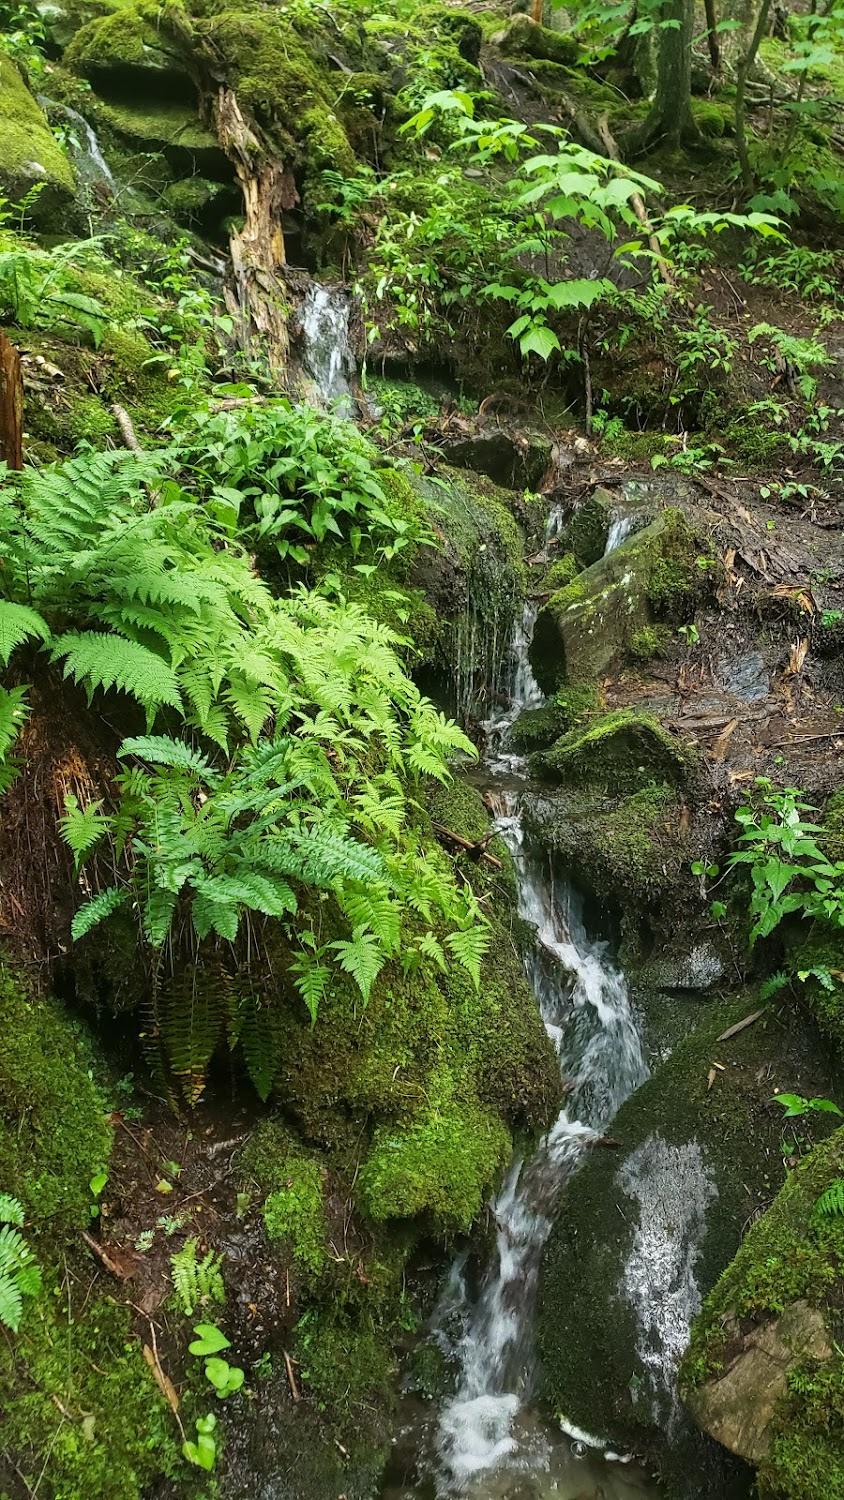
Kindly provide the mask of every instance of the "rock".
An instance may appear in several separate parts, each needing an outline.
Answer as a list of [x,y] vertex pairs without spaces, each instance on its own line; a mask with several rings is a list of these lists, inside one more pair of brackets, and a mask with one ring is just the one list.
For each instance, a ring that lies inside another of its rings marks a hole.
[[830,1359],[833,1353],[823,1314],[801,1298],[787,1307],[780,1317],[770,1319],[742,1335],[735,1318],[723,1324],[725,1337],[738,1339],[740,1347],[722,1376],[710,1381],[689,1397],[688,1404],[700,1426],[731,1452],[758,1465],[770,1455],[777,1406],[786,1395],[788,1371],[808,1359],[819,1361]]
[[[759,1465],[759,1491],[788,1500],[827,1500],[844,1494],[844,1360],[840,1339],[841,1306],[844,1299],[844,1216],[834,1206],[844,1195],[844,1129],[840,1128],[810,1151],[803,1136],[803,1156],[766,1212],[757,1218],[693,1324],[691,1344],[680,1371],[683,1401],[701,1427],[729,1449]],[[837,1196],[826,1209],[820,1207],[824,1195]],[[802,1137],[805,1125],[801,1119],[796,1127]]]
[[509,432],[501,428],[488,432],[479,432],[441,443],[443,453],[447,461],[459,467],[471,469],[488,476],[495,484],[514,489],[533,488],[539,485],[548,467],[551,457],[551,444],[546,439],[530,437],[520,432]]
[[586,569],[599,561],[605,554],[613,516],[613,497],[608,491],[599,488],[595,490],[588,500],[574,511],[568,529],[568,539],[580,568]]
[[736,657],[723,656],[718,658],[715,665],[715,677],[718,684],[734,697],[749,703],[761,701],[767,698],[770,692],[770,675],[763,656],[760,651],[752,651]]
[[552,30],[536,23],[526,15],[517,13],[503,32],[493,39],[505,56],[518,56],[548,60],[564,66],[572,66],[579,60],[580,48],[573,35]]
[[781,1117],[769,1100],[775,1086],[809,1095],[826,1094],[833,1085],[827,1052],[802,1014],[782,1012],[777,1019],[762,1019],[721,1043],[720,1034],[759,1007],[755,994],[708,1006],[697,1027],[621,1108],[610,1128],[622,1151],[593,1151],[563,1191],[543,1258],[539,1290],[537,1332],[546,1398],[570,1421],[622,1448],[632,1447],[660,1466],[674,1500],[713,1500],[728,1493],[726,1478],[717,1478],[722,1461],[715,1446],[702,1448],[679,1402],[677,1374],[693,1316],[740,1244],[746,1223],[769,1197],[771,1177],[782,1176]]
[[699,938],[690,933],[691,945],[684,934],[679,934],[659,953],[650,957],[647,963],[638,968],[636,976],[638,982],[646,987],[661,990],[698,992],[708,990],[721,981],[727,972],[729,953],[719,944],[707,937]]
[[620,709],[593,719],[585,725],[579,725],[560,737],[550,750],[537,753],[531,760],[532,769],[560,781],[625,793],[654,787],[657,783],[686,784],[697,769],[697,752],[686,742],[674,738],[654,716],[631,709]]
[[14,204],[35,187],[41,189],[27,216],[40,228],[61,229],[74,221],[75,176],[69,161],[51,132],[44,113],[28,89],[15,63],[0,51],[0,191]]
[[545,604],[538,617],[530,652],[531,663],[539,685],[548,695],[563,682],[581,682],[599,679],[628,650],[634,637],[661,615],[678,616],[691,611],[700,584],[699,571],[695,567],[696,544],[681,511],[669,510],[589,567]]

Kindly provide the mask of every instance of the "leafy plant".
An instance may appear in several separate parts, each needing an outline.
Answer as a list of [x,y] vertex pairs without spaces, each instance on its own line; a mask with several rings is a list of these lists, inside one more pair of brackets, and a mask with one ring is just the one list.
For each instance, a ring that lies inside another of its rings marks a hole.
[[784,1110],[784,1118],[791,1118],[805,1116],[814,1113],[831,1113],[844,1117],[841,1110],[833,1101],[822,1097],[806,1098],[799,1095],[788,1093],[780,1093],[773,1096],[773,1101],[781,1105]]
[[757,778],[755,786],[735,815],[743,829],[739,842],[743,847],[730,856],[731,867],[747,866],[752,880],[751,913],[754,919],[750,934],[751,944],[771,933],[788,914],[795,913],[844,927],[844,862],[827,860],[814,836],[823,832],[821,826],[805,819],[802,814],[814,812],[812,805],[800,800],[801,793],[791,787],[778,792],[766,778]]
[[748,342],[752,344],[762,336],[773,346],[775,356],[763,356],[763,361],[772,372],[789,376],[795,381],[805,401],[813,401],[817,388],[817,379],[812,372],[830,365],[833,361],[826,345],[817,338],[805,339],[790,334],[768,323],[759,323],[748,331]]
[[93,240],[56,246],[48,253],[15,241],[7,244],[0,240],[0,311],[23,329],[48,329],[63,325],[85,329],[91,336],[96,348],[100,346],[104,329],[105,310],[95,299],[73,289],[73,271],[94,251],[98,251],[102,241]]
[[201,1260],[197,1260],[198,1241],[192,1237],[170,1259],[171,1275],[176,1296],[182,1311],[188,1317],[192,1316],[197,1308],[210,1302],[225,1303],[225,1289],[221,1272],[222,1255],[209,1250]]
[[201,1323],[194,1326],[194,1333],[198,1336],[189,1345],[189,1353],[199,1357],[218,1354],[223,1350],[230,1347],[230,1342],[218,1327],[213,1324]]
[[197,1440],[185,1440],[182,1451],[185,1458],[191,1463],[208,1472],[213,1470],[216,1460],[216,1442],[213,1435],[217,1424],[217,1418],[212,1412],[196,1420]]
[[213,1386],[219,1399],[224,1399],[240,1390],[244,1384],[245,1374],[242,1368],[230,1365],[226,1360],[218,1357],[207,1358],[204,1367],[206,1377]]
[[10,1194],[0,1192],[0,1324],[17,1333],[23,1311],[23,1298],[37,1296],[41,1290],[41,1275],[33,1253],[20,1232],[24,1225],[24,1210],[22,1204]]

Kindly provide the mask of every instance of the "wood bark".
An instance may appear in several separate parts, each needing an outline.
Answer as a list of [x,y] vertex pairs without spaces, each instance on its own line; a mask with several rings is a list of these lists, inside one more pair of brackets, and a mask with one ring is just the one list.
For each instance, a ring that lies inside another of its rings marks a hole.
[[290,169],[267,152],[266,146],[242,114],[234,90],[221,86],[214,105],[218,139],[233,163],[243,194],[245,223],[241,230],[233,232],[229,240],[235,293],[227,300],[237,323],[241,345],[245,353],[265,365],[271,377],[281,384],[286,383],[289,361],[288,296],[283,274],[286,263],[282,214],[299,200]]
[[5,335],[0,331],[0,461],[5,462],[10,469],[19,470],[23,468],[23,388],[20,355]]
[[690,104],[692,49],[694,29],[694,0],[663,0],[659,13],[658,44],[659,48],[657,85],[651,112],[640,131],[634,134],[631,143],[634,150],[642,150],[659,141],[678,148],[683,138],[694,133]]
[[755,28],[740,61],[737,72],[735,107],[735,125],[736,143],[741,169],[743,187],[749,195],[755,190],[755,181],[749,158],[746,129],[746,88],[758,51],[759,46],[767,28],[771,0],[763,0],[757,15]]

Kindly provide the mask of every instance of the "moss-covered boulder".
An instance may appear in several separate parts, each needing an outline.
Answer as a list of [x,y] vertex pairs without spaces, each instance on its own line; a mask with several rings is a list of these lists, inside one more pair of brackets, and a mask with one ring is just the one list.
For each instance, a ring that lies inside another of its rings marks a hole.
[[0,50],[0,192],[15,204],[34,188],[39,190],[27,214],[39,228],[60,229],[73,219],[73,203],[76,184],[71,164],[50,130],[45,115],[26,85],[15,63]]
[[612,496],[605,490],[597,488],[589,498],[574,511],[567,530],[567,539],[580,568],[585,569],[598,562],[605,554],[612,518]]
[[134,4],[129,1],[92,18],[77,30],[65,51],[63,61],[68,68],[109,93],[137,92],[144,90],[147,101],[165,92],[174,97],[180,89],[189,99],[194,92],[180,48],[161,21],[162,17],[141,4]]
[[699,1425],[731,1450],[759,1466],[760,1491],[779,1500],[823,1500],[844,1494],[844,1357],[841,1352],[844,1312],[844,1130],[840,1129],[801,1160],[768,1210],[751,1228],[737,1254],[712,1291],[694,1325],[692,1341],[681,1371],[683,1398]]
[[[697,1438],[678,1402],[677,1373],[700,1302],[736,1253],[748,1220],[767,1204],[782,1176],[782,1112],[770,1099],[776,1087],[810,1096],[835,1094],[836,1082],[824,1047],[798,1012],[767,1012],[731,1036],[728,1031],[760,1008],[753,993],[707,1008],[705,1018],[620,1110],[609,1129],[620,1150],[595,1149],[564,1189],[543,1260],[539,1289],[538,1334],[546,1394],[555,1408],[575,1424],[645,1453],[671,1478],[671,1495],[708,1497],[719,1490],[711,1475],[718,1451],[713,1444],[692,1458]],[[831,1117],[817,1115],[811,1129],[823,1135]]]
[[676,622],[692,612],[700,588],[701,574],[695,563],[697,549],[693,535],[681,510],[669,510],[596,562],[550,598],[539,613],[529,655],[538,683],[547,694],[563,683],[595,681],[629,651],[632,642],[657,619],[667,617]]
[[597,717],[573,728],[559,738],[549,750],[537,753],[532,759],[532,767],[542,774],[569,784],[586,785],[621,792],[630,792],[667,783],[680,786],[688,783],[699,767],[696,752],[688,744],[677,739],[652,715],[629,709],[621,709]]
[[574,37],[566,33],[550,29],[537,23],[525,14],[517,14],[512,19],[504,32],[494,39],[504,56],[523,57],[548,60],[564,66],[572,66],[577,62],[580,52],[579,44]]

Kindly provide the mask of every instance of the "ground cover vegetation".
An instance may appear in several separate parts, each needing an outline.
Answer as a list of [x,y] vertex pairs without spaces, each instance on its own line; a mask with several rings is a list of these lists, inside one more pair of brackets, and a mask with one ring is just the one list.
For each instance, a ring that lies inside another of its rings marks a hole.
[[[13,1500],[139,1500],[142,1495],[252,1494],[268,1467],[308,1469],[307,1495],[373,1495],[384,1463],[396,1349],[416,1327],[430,1289],[417,1267],[471,1228],[514,1145],[548,1127],[560,1098],[556,1061],[524,978],[511,868],[480,798],[465,780],[527,591],[541,607],[534,646],[548,700],[514,736],[560,803],[537,833],[610,905],[627,889],[627,951],[646,952],[649,909],[681,898],[721,940],[767,1016],[788,1003],[836,1048],[844,1035],[844,852],[834,773],[804,793],[768,764],[764,778],[666,727],[661,683],[690,684],[750,575],[770,581],[791,523],[839,525],[844,442],[842,356],[844,8],[835,0],[662,0],[534,6],[335,3],[39,6],[0,2],[0,1137],[0,1489]],[[759,1474],[764,1494],[815,1500],[841,1490],[841,1144],[814,1144],[810,1127],[783,1146],[789,1179],[705,1304],[682,1380],[695,1393],[723,1366],[725,1339],[806,1300],[822,1315],[832,1351],[789,1370]],[[801,564],[753,605],[797,638],[781,694],[795,694],[807,651],[835,663],[844,612],[836,570],[816,557],[811,579]],[[605,484],[630,467],[647,498],[666,485],[611,575],[604,560],[612,510],[571,490],[560,455],[580,443]],[[336,411],[308,310],[316,279],[340,297],[345,391]],[[724,519],[688,506],[690,483],[743,519],[764,511],[762,539],[729,546]],[[835,1100],[784,1091],[786,1119],[834,1122]],[[246,1432],[282,1407],[286,1417],[251,1448]],[[624,690],[651,672],[642,705]]]

